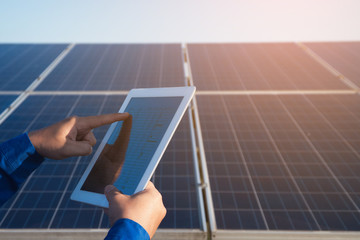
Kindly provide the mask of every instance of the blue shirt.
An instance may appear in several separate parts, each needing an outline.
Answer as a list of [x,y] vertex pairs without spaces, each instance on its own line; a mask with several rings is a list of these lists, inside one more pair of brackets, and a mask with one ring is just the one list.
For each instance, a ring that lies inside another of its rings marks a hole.
[[[27,133],[20,135],[1,144],[0,145],[0,206],[8,200],[19,189],[21,185],[26,179],[45,159],[37,153],[29,138]],[[129,219],[119,219],[109,231],[105,239],[108,240],[142,239],[150,239],[149,235],[143,227],[137,223]]]

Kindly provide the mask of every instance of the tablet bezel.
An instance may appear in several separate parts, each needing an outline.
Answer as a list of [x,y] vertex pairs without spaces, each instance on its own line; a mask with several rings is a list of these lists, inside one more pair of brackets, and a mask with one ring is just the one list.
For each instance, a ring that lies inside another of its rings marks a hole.
[[[152,157],[150,162],[135,191],[136,192],[143,190],[153,174],[175,131],[191,100],[194,95],[196,88],[192,86],[188,87],[159,88],[137,89],[133,89],[129,92],[118,113],[123,113],[132,98],[141,97],[183,97],[181,102],[161,140],[155,152]],[[109,139],[118,122],[111,124],[111,125],[97,150],[93,156],[88,166],[77,185],[71,196],[71,200],[88,203],[89,204],[98,206],[108,208],[108,202],[104,194],[102,194],[81,190],[81,188],[99,156]]]

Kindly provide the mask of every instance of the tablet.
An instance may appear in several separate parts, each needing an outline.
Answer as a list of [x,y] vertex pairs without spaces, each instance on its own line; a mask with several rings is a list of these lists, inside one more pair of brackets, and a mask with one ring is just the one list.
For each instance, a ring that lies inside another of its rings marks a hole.
[[77,201],[108,208],[108,203],[104,194],[104,189],[106,185],[112,184],[118,188],[124,194],[131,195],[144,189],[155,170],[195,92],[195,87],[175,87],[173,88],[162,88],[134,89],[130,91],[120,109],[120,113],[127,112],[131,115],[124,121],[116,122],[111,125],[100,145],[72,194],[71,199]]

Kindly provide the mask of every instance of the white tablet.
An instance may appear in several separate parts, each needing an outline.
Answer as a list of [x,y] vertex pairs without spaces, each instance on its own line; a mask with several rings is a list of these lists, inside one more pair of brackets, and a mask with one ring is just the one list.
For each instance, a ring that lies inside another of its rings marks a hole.
[[154,172],[162,156],[195,92],[195,87],[176,87],[172,88],[164,88],[134,89],[130,91],[119,111],[120,113],[127,112],[131,115],[124,121],[116,122],[111,125],[99,147],[95,153],[90,163],[76,187],[71,196],[72,200],[83,202],[103,207],[108,207],[108,203],[103,193],[106,185],[112,184],[118,188],[124,194],[131,195],[143,190]]

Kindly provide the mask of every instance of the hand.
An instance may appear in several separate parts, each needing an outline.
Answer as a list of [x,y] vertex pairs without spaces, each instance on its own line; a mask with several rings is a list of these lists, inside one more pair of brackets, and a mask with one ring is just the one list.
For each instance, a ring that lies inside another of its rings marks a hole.
[[91,130],[99,126],[110,124],[116,121],[124,120],[130,115],[127,113],[114,113],[104,115],[84,117],[77,117],[75,116],[67,118],[51,126],[38,130],[29,133],[29,137],[37,152],[44,157],[55,159],[62,159],[74,156],[82,156],[89,155],[92,151],[92,146],[96,145],[96,140]]
[[152,238],[161,222],[166,214],[166,209],[163,204],[161,195],[155,187],[153,183],[149,182],[146,188],[142,191],[131,196],[125,195],[121,193],[117,190],[115,186],[111,185],[105,186],[105,194],[107,199],[109,203],[109,209],[106,209],[105,212],[109,217],[110,223],[112,225],[119,219],[123,218],[127,218],[132,220],[138,223],[147,231],[151,238]]

